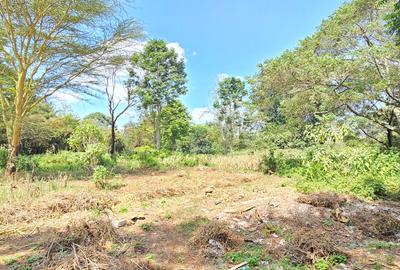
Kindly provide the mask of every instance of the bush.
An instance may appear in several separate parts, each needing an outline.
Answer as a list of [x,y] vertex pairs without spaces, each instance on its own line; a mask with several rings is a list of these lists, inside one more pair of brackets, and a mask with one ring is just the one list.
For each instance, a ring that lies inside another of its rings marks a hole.
[[280,175],[289,175],[294,174],[300,167],[301,169],[304,159],[301,150],[286,149],[284,150],[270,150],[269,153],[263,156],[260,166],[260,170],[264,173],[276,173]]
[[93,169],[97,166],[100,165],[109,167],[113,167],[115,165],[115,161],[113,161],[111,157],[108,153],[107,148],[102,144],[92,144],[88,146],[86,151],[84,152],[83,161],[89,168]]
[[0,147],[0,168],[4,169],[5,167],[6,169],[8,155],[8,151],[7,148],[4,147]]
[[80,153],[65,151],[63,151],[56,154],[46,153],[47,154],[27,156],[22,155],[18,156],[17,163],[17,170],[20,172],[32,172],[36,175],[42,177],[50,177],[55,176],[61,174],[67,174],[75,177],[80,178],[87,175],[87,167],[82,165],[82,161],[84,153]]
[[140,147],[136,147],[134,157],[139,161],[141,169],[142,168],[158,168],[160,167],[159,156],[162,155],[160,156],[166,155],[165,153],[161,153],[158,151],[148,146],[144,146]]
[[109,185],[108,181],[107,181],[112,175],[112,173],[106,167],[102,166],[98,166],[94,168],[94,172],[93,173],[92,178],[94,182],[96,187],[100,189],[107,189]]
[[307,154],[304,164],[299,171],[302,177],[296,186],[301,190],[307,192],[313,192],[323,190],[332,190],[337,192],[353,194],[361,198],[374,199],[385,196],[399,196],[400,184],[398,180],[400,176],[400,153],[392,151],[386,151],[382,152],[378,148],[365,146],[355,147],[336,146],[331,148],[321,147],[311,149]]

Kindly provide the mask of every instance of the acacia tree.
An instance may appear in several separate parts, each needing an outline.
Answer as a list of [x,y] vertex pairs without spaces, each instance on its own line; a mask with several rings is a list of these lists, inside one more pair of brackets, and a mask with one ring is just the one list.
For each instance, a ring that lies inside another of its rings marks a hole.
[[7,67],[1,69],[1,77],[7,77],[11,84],[0,82],[0,104],[4,123],[6,128],[9,150],[6,175],[11,176],[15,171],[15,161],[20,149],[21,135],[24,119],[36,106],[59,90],[67,88],[71,91],[79,91],[83,93],[88,93],[82,81],[76,80],[79,76],[90,72],[100,61],[104,55],[114,48],[117,43],[130,38],[137,26],[132,20],[117,21],[114,16],[116,9],[115,1],[109,0],[2,0],[0,4],[0,62]]
[[184,62],[172,48],[168,48],[166,42],[162,40],[149,40],[142,51],[134,54],[131,59],[132,67],[130,71],[130,77],[128,84],[136,93],[139,98],[141,107],[151,113],[154,118],[154,131],[155,129],[154,140],[157,150],[161,148],[161,143],[160,120],[162,108],[169,102],[176,99],[181,95],[187,93],[185,67]]
[[213,105],[217,112],[218,122],[219,120],[221,131],[222,141],[224,148],[224,154],[227,154],[229,149],[232,144],[234,140],[235,134],[239,136],[240,135],[241,121],[241,113],[243,106],[243,101],[247,94],[245,83],[241,79],[233,77],[228,77],[219,82],[216,99]]

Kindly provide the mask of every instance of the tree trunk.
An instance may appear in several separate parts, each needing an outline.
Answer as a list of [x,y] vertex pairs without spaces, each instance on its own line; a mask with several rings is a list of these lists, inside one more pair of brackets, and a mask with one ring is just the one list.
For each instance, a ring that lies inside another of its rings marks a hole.
[[16,119],[12,133],[11,143],[10,141],[9,146],[9,147],[7,163],[6,172],[6,177],[11,177],[15,174],[16,170],[16,160],[19,153],[21,140],[21,121]]
[[111,121],[111,133],[110,150],[110,154],[113,158],[115,154],[115,142],[116,138],[115,129],[115,121],[113,118]]
[[161,108],[159,107],[157,107],[155,119],[155,141],[156,149],[159,150],[160,150],[161,146],[161,139],[160,126]]
[[389,129],[387,129],[387,144],[388,148],[394,147],[393,146],[393,130]]
[[16,170],[16,160],[20,150],[21,138],[22,125],[23,117],[24,95],[26,75],[26,71],[22,71],[18,76],[18,80],[16,85],[15,108],[15,117],[12,125],[11,132],[11,138],[9,138],[9,152],[7,162],[6,173],[6,177],[11,177],[15,174]]

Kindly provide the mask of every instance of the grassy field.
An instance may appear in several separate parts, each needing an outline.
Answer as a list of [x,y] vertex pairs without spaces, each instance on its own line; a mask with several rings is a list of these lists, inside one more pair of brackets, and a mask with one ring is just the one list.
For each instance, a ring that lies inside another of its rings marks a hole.
[[[228,269],[243,262],[247,262],[247,269],[329,269],[346,265],[351,269],[396,269],[400,268],[399,243],[400,221],[400,205],[395,202],[382,201],[364,202],[349,196],[340,196],[329,193],[320,193],[316,195],[302,195],[295,190],[295,179],[263,174],[254,170],[257,160],[248,156],[236,157],[217,157],[206,162],[209,166],[200,165],[188,168],[143,171],[109,180],[119,184],[113,190],[98,190],[92,181],[60,179],[44,182],[28,183],[16,185],[8,182],[1,183],[0,250],[0,269],[200,269]],[[118,228],[111,227],[112,220],[126,220],[127,224]]]

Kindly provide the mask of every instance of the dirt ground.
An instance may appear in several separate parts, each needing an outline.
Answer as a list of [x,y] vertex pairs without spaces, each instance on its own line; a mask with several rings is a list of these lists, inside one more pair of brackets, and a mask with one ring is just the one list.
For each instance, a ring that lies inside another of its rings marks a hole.
[[[0,206],[0,269],[205,269],[228,269],[239,263],[225,256],[226,252],[239,251],[250,245],[261,247],[263,256],[253,269],[284,269],[284,267],[273,268],[273,262],[287,258],[292,262],[313,265],[319,258],[335,254],[346,254],[348,262],[336,265],[336,269],[400,269],[400,204],[395,202],[363,202],[353,198],[336,197],[331,194],[320,194],[313,198],[298,194],[290,184],[291,180],[254,172],[231,172],[202,167],[188,169],[132,175],[122,178],[123,188],[110,191],[98,191],[90,181],[70,181],[67,189]],[[221,233],[211,234],[212,227],[207,227],[202,233],[207,236],[197,235],[199,227],[215,222],[229,231],[228,235]],[[110,220],[126,220],[128,224],[116,229],[110,227]],[[227,246],[228,238],[230,233],[237,235],[238,240]]]

